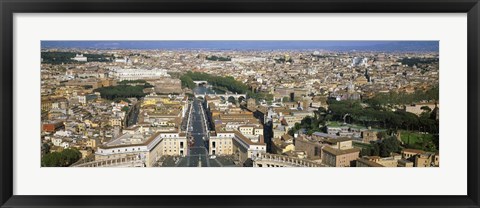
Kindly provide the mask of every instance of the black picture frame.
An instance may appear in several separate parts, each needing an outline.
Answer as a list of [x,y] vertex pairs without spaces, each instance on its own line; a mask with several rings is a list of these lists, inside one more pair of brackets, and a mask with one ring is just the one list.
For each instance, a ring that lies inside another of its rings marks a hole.
[[[0,98],[1,102],[0,163],[0,207],[148,207],[308,207],[370,207],[374,206],[391,207],[479,207],[479,133],[480,129],[478,124],[479,112],[479,62],[480,58],[479,47],[479,20],[480,6],[478,0],[337,0],[222,0],[86,0],[82,1],[76,0],[0,0],[1,14],[1,85]],[[13,17],[14,13],[119,13],[117,12],[140,13],[201,13],[205,12],[220,13],[337,13],[467,13],[468,23],[468,169],[468,194],[464,196],[312,196],[187,196],[36,196],[13,195],[13,133],[13,110],[15,106],[13,99]]]

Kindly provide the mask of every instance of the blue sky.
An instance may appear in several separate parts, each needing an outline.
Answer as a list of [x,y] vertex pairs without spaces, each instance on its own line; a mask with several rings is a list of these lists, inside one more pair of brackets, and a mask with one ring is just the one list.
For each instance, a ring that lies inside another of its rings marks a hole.
[[81,48],[85,49],[89,48],[106,49],[196,49],[219,50],[316,50],[354,50],[401,51],[438,51],[438,41],[316,41],[312,40],[302,41],[291,40],[275,41],[241,41],[237,40],[227,41],[198,41],[193,41],[42,41],[41,44],[42,49],[49,48]]

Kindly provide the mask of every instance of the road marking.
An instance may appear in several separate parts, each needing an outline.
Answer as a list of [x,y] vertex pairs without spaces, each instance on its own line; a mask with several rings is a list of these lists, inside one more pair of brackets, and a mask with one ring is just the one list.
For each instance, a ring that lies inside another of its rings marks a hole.
[[223,167],[223,164],[219,162],[216,158],[212,159],[221,167]]
[[207,167],[211,167],[209,159],[207,156],[205,156],[206,158],[207,163]]

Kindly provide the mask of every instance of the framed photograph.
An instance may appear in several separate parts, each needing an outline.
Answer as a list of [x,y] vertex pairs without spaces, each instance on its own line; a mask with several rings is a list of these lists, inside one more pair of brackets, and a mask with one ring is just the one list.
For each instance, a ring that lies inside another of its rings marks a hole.
[[8,207],[258,207],[479,207],[479,133],[478,129],[479,73],[479,0],[373,1],[369,0],[311,1],[267,0],[251,1],[183,0],[179,1],[153,0],[140,1],[124,0],[63,1],[59,0],[13,1],[1,0],[1,9],[1,143],[0,206]]

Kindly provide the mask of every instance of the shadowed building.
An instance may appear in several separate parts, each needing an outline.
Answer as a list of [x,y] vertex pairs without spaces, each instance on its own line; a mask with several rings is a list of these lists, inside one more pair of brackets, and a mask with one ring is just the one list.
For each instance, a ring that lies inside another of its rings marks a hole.
[[327,146],[323,148],[322,162],[327,165],[335,167],[351,167],[355,165],[354,163],[356,159],[358,159],[360,151],[361,150],[357,148],[345,149],[346,150],[332,148]]
[[347,138],[340,138],[336,139],[329,139],[325,141],[331,145],[325,146],[322,150],[322,163],[323,163],[329,166],[338,167],[350,167],[355,166],[355,160],[359,158],[360,148],[353,148],[352,144],[352,140]]

